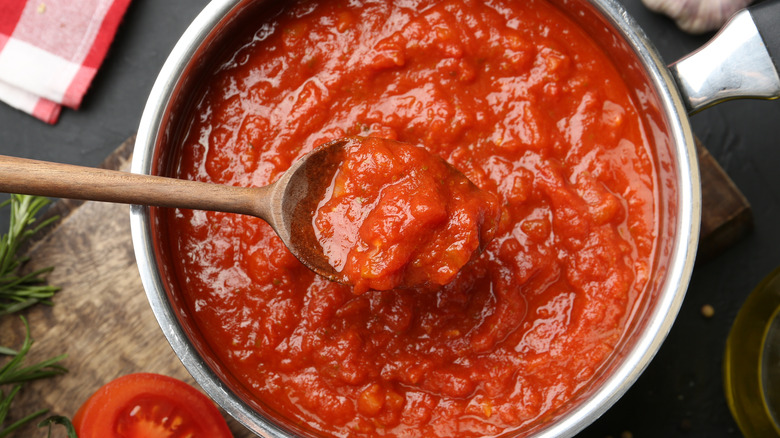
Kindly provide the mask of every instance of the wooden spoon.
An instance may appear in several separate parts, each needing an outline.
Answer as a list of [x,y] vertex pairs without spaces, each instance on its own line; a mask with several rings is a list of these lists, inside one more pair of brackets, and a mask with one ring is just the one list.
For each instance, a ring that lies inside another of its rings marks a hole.
[[218,211],[256,216],[269,223],[292,253],[306,266],[322,276],[335,280],[337,274],[323,253],[314,233],[312,218],[344,156],[345,139],[338,139],[318,147],[297,161],[275,182],[267,186],[252,188],[238,187],[64,164],[4,156],[0,155],[0,191],[10,193],[165,207]]

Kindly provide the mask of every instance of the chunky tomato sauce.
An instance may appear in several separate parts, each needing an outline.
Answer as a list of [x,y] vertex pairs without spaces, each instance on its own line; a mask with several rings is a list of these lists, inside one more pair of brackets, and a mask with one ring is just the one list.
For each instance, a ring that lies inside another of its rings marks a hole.
[[264,403],[300,426],[328,436],[471,437],[530,429],[551,416],[588,385],[614,350],[633,308],[647,284],[655,247],[656,219],[654,163],[631,94],[604,53],[565,14],[541,0],[401,0],[354,1],[320,0],[295,2],[268,21],[261,22],[225,60],[197,101],[176,167],[178,177],[236,185],[264,185],[276,179],[292,162],[315,146],[342,136],[375,136],[421,145],[450,162],[480,188],[498,196],[501,212],[494,239],[446,285],[424,293],[411,289],[373,290],[357,296],[348,287],[319,278],[300,265],[264,222],[247,216],[174,209],[168,218],[179,283],[186,284],[185,301],[215,355]]
[[479,189],[463,175],[439,157],[417,146],[377,137],[344,138],[344,158],[314,216],[314,231],[326,257],[338,273],[342,283],[353,285],[354,294],[360,294],[370,289],[386,290],[398,287],[423,287],[448,284],[461,268],[483,249],[494,235],[501,214],[496,194]]

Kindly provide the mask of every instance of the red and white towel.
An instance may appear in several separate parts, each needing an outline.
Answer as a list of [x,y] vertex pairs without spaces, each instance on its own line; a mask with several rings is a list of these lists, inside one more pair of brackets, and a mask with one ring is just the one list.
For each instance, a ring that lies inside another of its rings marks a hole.
[[12,106],[28,113],[48,123],[56,123],[62,105],[77,109],[105,56],[130,0],[0,0],[0,99]]

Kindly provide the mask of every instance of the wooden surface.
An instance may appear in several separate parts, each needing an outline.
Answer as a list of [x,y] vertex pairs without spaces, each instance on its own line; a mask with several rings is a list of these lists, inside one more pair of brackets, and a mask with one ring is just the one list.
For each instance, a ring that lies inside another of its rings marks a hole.
[[[44,407],[50,409],[51,413],[71,417],[85,399],[103,384],[119,376],[134,372],[155,372],[172,376],[194,384],[166,341],[147,302],[136,266],[130,234],[129,206],[90,202],[61,201],[51,210],[62,218],[30,247],[30,269],[51,266],[57,267],[49,276],[49,283],[63,288],[55,297],[54,307],[38,306],[26,312],[35,341],[28,360],[39,360],[67,352],[68,357],[63,364],[70,370],[66,375],[30,384],[17,398],[12,408],[12,416],[17,417]],[[749,204],[704,148],[700,147],[699,154],[702,175],[704,215],[699,259],[712,258],[750,231],[752,223]],[[0,319],[0,345],[17,348],[22,342],[23,328],[21,321],[16,316]],[[131,138],[105,163],[105,167],[127,169],[132,142]],[[44,437],[46,432],[33,426],[20,431],[13,436],[19,437]],[[254,436],[228,417],[229,423],[236,437]],[[64,437],[63,428],[55,428],[55,437]]]
[[[57,267],[48,277],[50,284],[63,287],[55,297],[53,307],[39,305],[24,313],[29,320],[34,344],[27,359],[36,361],[64,353],[69,355],[63,363],[70,371],[65,375],[32,383],[16,396],[11,413],[17,417],[45,407],[52,413],[71,417],[82,403],[103,384],[119,376],[134,372],[154,372],[176,377],[194,385],[193,381],[166,341],[146,299],[135,261],[130,233],[129,207],[125,205],[90,202],[81,203],[70,201],[55,205],[62,219],[28,250],[31,260],[29,268],[52,266]],[[19,317],[11,316],[0,319],[0,345],[17,348],[23,340],[23,326]],[[14,433],[15,437],[45,437],[47,433],[32,426]],[[255,436],[228,417],[230,426],[237,438]],[[127,161],[113,157],[112,166],[129,168]],[[53,436],[64,437],[64,428],[56,427]],[[124,156],[128,157],[129,145],[125,144]]]
[[697,262],[706,261],[720,254],[753,229],[753,217],[751,207],[747,200],[721,167],[703,145],[697,139],[696,143],[702,183],[702,215],[700,239]]

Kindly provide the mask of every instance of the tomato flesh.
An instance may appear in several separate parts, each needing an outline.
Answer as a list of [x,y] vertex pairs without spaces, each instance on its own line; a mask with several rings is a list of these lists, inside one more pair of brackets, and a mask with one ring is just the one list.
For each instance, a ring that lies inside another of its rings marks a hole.
[[194,438],[199,437],[218,438],[233,437],[226,423],[214,404],[204,395],[188,384],[170,377],[151,373],[137,373],[121,377],[103,386],[84,403],[74,417],[73,423],[79,438]]
[[359,295],[371,289],[388,290],[397,287],[439,286],[449,283],[463,266],[480,253],[494,235],[501,212],[497,195],[479,189],[463,175],[439,157],[413,145],[382,138],[370,137],[362,139],[350,138],[345,145],[345,158],[335,175],[330,189],[317,210],[313,221],[318,240],[330,262],[339,272],[343,283],[354,285],[353,292]]

